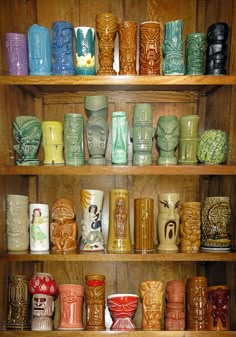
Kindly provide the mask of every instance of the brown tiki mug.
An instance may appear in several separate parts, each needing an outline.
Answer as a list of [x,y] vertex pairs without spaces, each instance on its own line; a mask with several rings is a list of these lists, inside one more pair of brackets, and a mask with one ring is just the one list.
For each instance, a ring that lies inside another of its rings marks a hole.
[[140,35],[140,43],[139,64],[139,75],[160,75],[161,71],[161,27],[159,23],[154,21],[145,22],[141,23],[139,35]]
[[216,331],[230,330],[230,313],[229,309],[230,291],[228,286],[224,285],[215,285],[217,286],[212,286],[208,287],[208,330],[218,330]]
[[98,38],[99,56],[99,64],[100,68],[97,72],[98,75],[116,75],[116,71],[113,69],[114,55],[114,42],[117,30],[117,18],[113,14],[109,13],[103,13],[96,16],[96,30]]
[[8,330],[30,330],[30,319],[29,315],[30,303],[29,280],[29,278],[23,275],[14,275],[9,277],[8,290],[8,314],[6,326]]
[[153,236],[154,226],[153,212],[154,204],[154,200],[150,198],[138,198],[134,200],[134,251],[137,253],[149,253],[153,252],[154,248],[154,240]]
[[201,202],[185,202],[181,204],[180,217],[181,221],[180,222],[180,251],[186,253],[197,253],[200,247],[201,231]]
[[185,326],[185,319],[184,308],[183,301],[184,303],[185,286],[183,282],[179,280],[171,280],[166,283],[165,294],[166,299],[165,316],[165,329],[170,331],[171,330],[184,330]]
[[119,73],[121,75],[137,75],[136,66],[137,41],[137,23],[133,21],[123,21],[118,24],[119,42],[119,64],[120,68]]
[[106,330],[105,323],[105,276],[101,275],[85,275],[85,293],[86,315],[86,323],[85,330]]
[[207,293],[207,278],[203,276],[196,276],[187,279],[187,286],[186,284],[187,292],[187,330],[207,330],[208,322],[208,316]]

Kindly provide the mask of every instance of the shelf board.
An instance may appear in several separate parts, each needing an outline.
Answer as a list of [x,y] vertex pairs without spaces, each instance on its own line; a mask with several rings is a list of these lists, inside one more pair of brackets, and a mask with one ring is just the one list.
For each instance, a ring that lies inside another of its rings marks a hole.
[[16,337],[14,336],[21,337],[51,337],[55,336],[56,337],[62,336],[71,337],[79,336],[80,337],[95,337],[93,336],[101,337],[106,335],[118,337],[141,337],[145,336],[152,337],[209,337],[231,337],[236,336],[236,331],[162,331],[144,331],[140,330],[130,331],[112,331],[108,330],[104,331],[87,331],[83,330],[71,331],[68,330],[64,331],[55,330],[53,331],[1,331],[1,336],[4,337]]
[[186,165],[164,166],[157,165],[154,163],[149,166],[134,166],[130,164],[126,166],[114,165],[108,164],[104,166],[97,166],[89,165],[77,166],[55,165],[24,166],[4,166],[0,167],[0,175],[60,175],[64,176],[69,175],[78,175],[83,176],[98,175],[102,176],[113,175],[168,175],[174,176],[179,175],[192,175],[196,176],[209,175],[236,175],[236,165]]
[[102,262],[163,262],[161,261],[170,262],[176,261],[181,262],[191,262],[195,261],[196,262],[223,261],[236,261],[236,252],[202,252],[194,254],[182,253],[163,253],[141,254],[136,254],[132,253],[128,254],[119,254],[85,253],[74,252],[74,253],[30,253],[26,252],[12,253],[8,253],[0,253],[0,261],[45,261],[80,262],[95,262],[93,261]]
[[26,90],[31,92],[34,96],[39,96],[44,93],[52,92],[93,90],[143,90],[166,90],[177,91],[181,90],[194,91],[201,91],[205,94],[215,86],[230,85],[236,85],[236,76],[224,75],[217,76],[207,75],[198,76],[190,75],[168,76],[144,76],[136,75],[100,76],[55,76],[0,76],[0,85],[8,85],[23,86]]

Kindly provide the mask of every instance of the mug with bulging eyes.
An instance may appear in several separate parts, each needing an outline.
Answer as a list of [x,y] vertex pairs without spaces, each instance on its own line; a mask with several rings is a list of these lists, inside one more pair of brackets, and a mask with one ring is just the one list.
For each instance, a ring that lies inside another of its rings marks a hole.
[[158,221],[157,225],[158,229],[158,239],[159,243],[158,246],[158,250],[169,251],[178,251],[178,247],[177,244],[179,236],[179,222],[180,216],[179,212],[180,200],[180,195],[177,193],[160,193],[158,197],[158,205],[159,209],[158,216]]

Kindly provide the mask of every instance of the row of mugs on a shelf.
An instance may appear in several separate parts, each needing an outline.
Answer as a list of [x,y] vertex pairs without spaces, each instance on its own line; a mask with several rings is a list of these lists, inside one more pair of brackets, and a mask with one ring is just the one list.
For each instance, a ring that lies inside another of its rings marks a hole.
[[[112,164],[128,165],[128,159],[129,135],[132,143],[132,157],[133,165],[152,165],[152,157],[153,140],[155,135],[158,152],[157,165],[171,165],[182,164],[193,165],[199,163],[216,164],[223,163],[227,156],[227,135],[225,131],[212,129],[206,130],[199,136],[198,131],[199,115],[186,115],[179,118],[173,115],[159,116],[156,129],[153,126],[153,118],[152,105],[148,103],[136,103],[133,108],[132,126],[129,131],[126,111],[116,111],[112,113],[111,130],[111,160]],[[108,108],[108,97],[103,95],[85,96],[84,104],[88,119],[84,128],[84,118],[82,114],[68,113],[64,114],[64,123],[57,121],[44,121],[40,122],[38,118],[30,116],[18,116],[13,122],[13,133],[16,143],[14,147],[18,157],[17,165],[40,165],[37,156],[42,136],[42,144],[44,152],[44,158],[43,163],[47,165],[85,165],[85,151],[84,134],[85,132],[89,155],[88,165],[106,165],[106,151],[109,134],[109,126],[107,122]],[[178,148],[178,155],[175,154]]]
[[[165,283],[159,280],[147,280],[139,283],[139,295],[132,293],[121,293],[108,295],[105,300],[105,285],[106,277],[102,275],[85,275],[85,286],[78,284],[61,284],[57,287],[54,277],[47,273],[36,273],[30,279],[23,275],[14,275],[9,278],[8,291],[8,312],[7,329],[53,330],[53,321],[55,296],[59,294],[60,312],[59,330],[82,329],[97,331],[106,329],[105,311],[106,303],[112,320],[110,329],[115,331],[124,330],[136,330],[136,324],[134,318],[140,300],[142,307],[141,330],[162,330],[161,318],[164,317],[164,330],[185,330],[185,324],[187,330],[230,330],[230,312],[229,308],[230,296],[230,288],[226,285],[220,285],[208,286],[208,279],[203,276],[195,276],[187,279],[186,284],[180,280],[170,280]],[[83,301],[85,305],[85,327],[83,323]],[[17,294],[22,299],[16,303]],[[32,297],[30,306],[30,293]],[[186,301],[186,309],[183,305]],[[31,308],[31,316],[28,314]],[[28,317],[32,318],[30,322]]]
[[[118,30],[119,36],[119,75],[137,75],[137,23],[133,21],[124,21],[117,24],[117,19],[112,13],[103,13],[96,16],[96,29],[98,41],[99,63],[96,68],[95,47],[95,31],[93,27],[74,27],[70,22],[62,21],[56,21],[52,23],[52,39],[48,28],[35,24],[29,27],[27,34],[11,33],[6,33],[6,44],[8,71],[10,75],[72,75],[76,73],[80,75],[116,75],[118,71],[114,70],[114,41]],[[139,33],[139,75],[182,75],[186,74],[197,75],[209,74],[213,75],[226,74],[225,66],[227,55],[227,47],[228,25],[223,22],[212,24],[207,31],[207,40],[208,46],[205,50],[205,33],[191,33],[186,36],[185,54],[183,50],[183,20],[177,20],[164,23],[164,40],[162,44],[162,26],[160,22],[147,21],[140,24]],[[76,66],[74,66],[73,31],[75,32]],[[205,57],[206,50],[206,69],[204,69]]]
[[[28,196],[18,195],[7,195],[6,204],[7,244],[8,251],[24,251],[29,249],[33,252],[42,251],[68,252],[78,250],[83,253],[89,252],[128,253],[132,252],[129,194],[127,189],[112,189],[109,194],[109,221],[107,242],[105,242],[103,214],[104,191],[91,189],[82,189],[80,195],[81,217],[81,224],[76,223],[76,210],[73,202],[65,198],[60,198],[56,200],[51,209],[51,222],[49,218],[49,204],[29,203]],[[200,202],[180,202],[180,193],[159,193],[158,198],[158,212],[157,221],[158,251],[197,253],[201,249],[206,250],[229,251],[231,247],[231,209],[229,197],[223,196],[206,197],[202,208]],[[135,253],[154,253],[154,198],[135,198],[134,203],[134,221],[133,232]]]

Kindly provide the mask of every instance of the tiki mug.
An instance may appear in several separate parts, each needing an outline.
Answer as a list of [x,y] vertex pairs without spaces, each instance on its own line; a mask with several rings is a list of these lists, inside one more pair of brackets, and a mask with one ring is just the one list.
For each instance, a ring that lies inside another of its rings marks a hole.
[[186,312],[187,320],[187,330],[191,330],[195,331],[200,330],[207,330],[208,324],[208,316],[207,293],[207,278],[202,276],[196,276],[187,279],[186,287],[186,291],[187,313]]
[[52,74],[55,75],[75,75],[75,70],[73,62],[73,27],[71,23],[64,21],[55,21],[52,25],[52,57],[53,55]]
[[178,247],[177,245],[179,237],[179,222],[180,214],[179,216],[180,195],[177,193],[160,193],[158,197],[158,204],[159,208],[157,225],[158,227],[158,239],[159,241],[158,250],[169,251],[177,251]]
[[149,281],[145,281],[140,283],[139,292],[142,299],[142,330],[161,330],[161,322],[163,307],[163,282],[156,280],[151,280]]
[[96,96],[85,96],[84,100],[85,110],[88,117],[86,128],[87,144],[88,142],[89,159],[88,161],[89,165],[106,165],[106,160],[105,156],[108,137],[109,128],[107,123],[108,107],[108,97],[103,95],[98,95]]
[[49,238],[49,206],[45,204],[33,203],[31,203],[29,208],[30,226],[30,250],[33,251],[48,251],[49,249],[49,243],[50,239]]
[[101,330],[106,330],[105,323],[105,276],[101,275],[85,275],[85,294],[86,316],[86,324],[85,329],[94,331]]
[[140,38],[139,45],[140,43],[139,60],[139,75],[161,75],[161,27],[159,22],[151,21],[147,21],[149,22],[144,22],[140,24],[140,30],[139,32]]
[[103,208],[104,192],[99,190],[87,189],[83,189],[85,190],[81,190],[81,195],[80,193],[81,201],[82,214],[81,231],[82,237],[80,241],[80,252],[104,252],[105,244],[103,235],[102,230],[102,212]]
[[134,251],[137,253],[143,253],[141,254],[152,253],[154,250],[154,220],[153,216],[154,206],[154,200],[150,198],[138,198],[134,200]]
[[52,211],[52,221],[50,224],[50,236],[52,244],[52,250],[59,252],[65,252],[75,250],[77,247],[77,234],[78,230],[77,228],[77,224],[75,220],[76,215],[74,204],[69,200],[64,198],[60,198],[53,204]]
[[182,38],[183,22],[182,20],[176,20],[165,23],[164,28],[164,40],[162,48],[164,57],[163,64],[163,75],[185,75],[185,67],[183,55],[183,42]]
[[29,65],[30,75],[51,75],[51,68],[52,64],[51,55],[51,49],[50,32],[48,28],[34,24],[28,29],[28,49]]
[[209,26],[207,30],[207,38],[206,61],[206,75],[225,75],[226,71],[225,67],[227,58],[227,40],[229,29],[227,23],[223,22],[218,22]]
[[180,217],[180,251],[184,253],[195,253],[199,252],[201,239],[201,202],[185,202],[181,204]]
[[207,292],[208,298],[208,330],[212,330],[221,331],[230,330],[230,309],[229,305],[230,299],[230,291],[228,286],[224,285],[214,285],[216,286],[212,286],[208,287],[208,294]]
[[112,113],[112,164],[122,164],[126,165],[128,162],[128,124],[126,116],[126,112],[122,111],[116,111]]
[[43,163],[47,165],[51,165],[64,164],[63,151],[63,126],[61,122],[57,121],[43,121],[42,124],[42,141],[44,153],[44,159]]
[[107,301],[108,308],[113,322],[110,328],[110,330],[116,331],[120,331],[124,330],[125,331],[133,330],[137,329],[132,319],[135,314],[138,304],[138,296],[134,294],[113,294],[108,296]]
[[18,195],[7,195],[6,200],[6,214],[7,236],[7,247],[8,251],[24,251],[28,250],[29,246],[29,213],[28,206],[29,208],[28,200],[28,196]]
[[211,165],[212,164],[217,165],[225,162],[227,158],[228,142],[228,137],[226,132],[222,130],[213,129],[209,129],[204,131],[203,132],[199,138],[197,154],[198,158],[199,161],[207,165]]
[[198,160],[197,156],[198,142],[198,134],[199,116],[197,115],[187,115],[185,116],[181,116],[179,120],[180,132],[179,139],[178,158],[178,162],[179,164],[183,164],[190,165],[197,164]]
[[157,164],[160,165],[176,165],[177,163],[177,158],[175,154],[175,151],[178,145],[179,139],[179,123],[177,118],[178,117],[169,115],[170,116],[160,116],[157,123],[157,128],[156,132],[157,140],[156,139],[158,149],[159,151],[159,156],[157,160]]
[[52,319],[54,311],[54,297],[58,292],[55,281],[52,275],[47,273],[37,273],[30,279],[29,286],[29,290],[32,295],[32,303],[31,305],[32,309],[32,313],[31,330],[40,331],[48,331],[53,330],[53,321]]
[[37,157],[38,151],[40,144],[41,139],[42,131],[41,123],[37,117],[31,116],[17,116],[13,122],[13,135],[17,143],[14,145],[14,149],[18,155],[18,159],[16,161],[16,165],[39,165],[39,160]]
[[14,275],[9,277],[8,288],[8,310],[7,321],[6,326],[7,330],[30,330],[30,294],[28,289],[29,283],[29,278],[23,275]]
[[6,33],[6,54],[7,58],[8,74],[11,75],[17,75],[21,76],[28,75],[28,61],[27,40],[26,35],[18,33]]
[[185,286],[183,282],[181,281],[175,280],[171,280],[166,283],[165,294],[166,301],[165,314],[165,330],[169,330],[170,331],[175,330],[175,331],[179,330],[183,331],[185,328],[185,321],[184,306],[183,301],[184,303]]
[[203,75],[204,73],[204,67],[205,45],[205,34],[203,33],[194,33],[190,34],[187,34],[186,39],[186,49],[185,53],[186,63],[186,74],[189,75]]
[[77,330],[83,329],[82,314],[83,304],[84,288],[82,285],[72,284],[60,284],[58,288],[59,288],[60,310],[60,321],[58,329],[67,330]]
[[64,115],[64,153],[65,161],[66,165],[76,165],[74,166],[84,165],[85,158],[84,147],[84,137],[83,118],[83,114],[78,114],[68,113]]
[[76,73],[79,75],[95,75],[96,73],[95,60],[95,35],[94,28],[90,27],[76,27],[74,28],[76,40]]
[[201,240],[201,249],[206,250],[212,250],[227,251],[231,249],[231,210],[229,197],[224,196],[206,197],[204,204],[202,214]]
[[121,75],[137,75],[136,64],[137,42],[137,23],[133,21],[123,21],[119,23],[118,23],[119,45],[119,64],[120,68],[119,73]]
[[152,142],[154,134],[152,108],[150,104],[146,103],[138,103],[134,105],[133,113],[133,117],[131,133],[131,137],[133,144],[133,164],[141,166],[144,165],[151,165],[152,161]]
[[131,253],[131,240],[130,231],[129,208],[129,199],[128,190],[122,189],[114,189],[110,191],[109,198],[109,227],[108,234],[107,249],[108,253]]
[[113,69],[114,55],[114,43],[117,30],[117,18],[113,14],[109,13],[104,13],[96,15],[96,30],[98,39],[99,57],[99,64],[100,68],[97,72],[98,75],[116,75],[116,71]]

